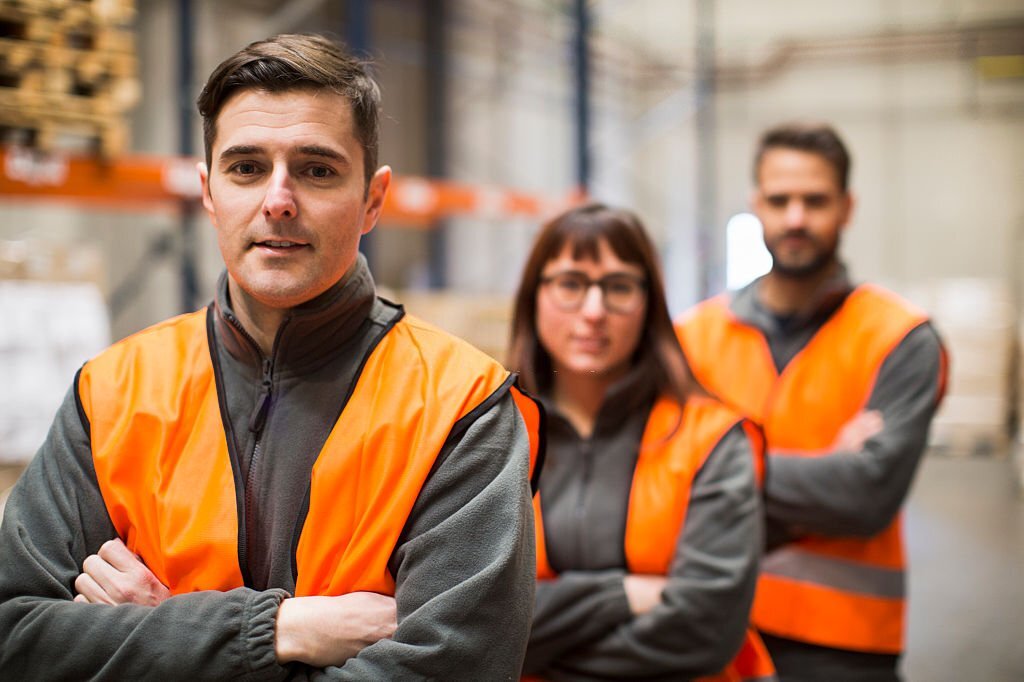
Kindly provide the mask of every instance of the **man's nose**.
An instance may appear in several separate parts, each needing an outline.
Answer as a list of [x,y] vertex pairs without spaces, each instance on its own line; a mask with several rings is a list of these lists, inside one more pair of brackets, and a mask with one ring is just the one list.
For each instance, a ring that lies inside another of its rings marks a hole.
[[799,199],[792,199],[786,204],[785,215],[785,222],[788,227],[802,227],[806,219],[806,211],[804,202]]
[[269,180],[263,206],[263,213],[265,217],[278,220],[294,218],[297,214],[297,207],[290,177],[286,170],[282,169],[273,172]]

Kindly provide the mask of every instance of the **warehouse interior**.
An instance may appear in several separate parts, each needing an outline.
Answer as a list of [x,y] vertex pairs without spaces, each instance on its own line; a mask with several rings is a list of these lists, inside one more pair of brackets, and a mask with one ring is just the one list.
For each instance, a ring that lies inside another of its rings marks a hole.
[[[855,279],[883,283],[928,310],[951,353],[950,384],[906,512],[911,571],[909,640],[902,670],[908,680],[1024,680],[1024,651],[1016,641],[1024,626],[1024,240],[1024,6],[1017,0],[892,0],[752,3],[741,0],[208,0],[1,0],[0,10],[0,308],[0,495],[10,487],[39,444],[79,365],[102,348],[164,318],[207,304],[222,266],[213,230],[199,204],[195,163],[202,152],[202,130],[194,102],[206,76],[223,59],[252,40],[283,32],[317,32],[337,37],[372,60],[384,100],[380,158],[396,172],[384,218],[361,245],[382,293],[501,359],[506,351],[512,294],[533,238],[543,221],[584,196],[633,209],[641,216],[660,250],[674,316],[708,296],[742,284],[763,271],[763,255],[750,235],[751,160],[760,131],[790,119],[829,121],[851,147],[856,211],[842,242],[843,259]],[[56,54],[81,53],[71,62],[32,56],[36,43]],[[86,52],[98,53],[96,69],[85,72]]]

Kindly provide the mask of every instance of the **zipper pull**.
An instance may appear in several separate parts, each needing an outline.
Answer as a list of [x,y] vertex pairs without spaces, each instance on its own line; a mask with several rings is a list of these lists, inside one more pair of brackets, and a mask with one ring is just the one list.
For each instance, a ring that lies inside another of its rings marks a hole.
[[263,367],[262,394],[252,415],[249,424],[249,431],[256,433],[262,430],[270,406],[272,386],[271,375],[272,368],[270,360],[264,360]]

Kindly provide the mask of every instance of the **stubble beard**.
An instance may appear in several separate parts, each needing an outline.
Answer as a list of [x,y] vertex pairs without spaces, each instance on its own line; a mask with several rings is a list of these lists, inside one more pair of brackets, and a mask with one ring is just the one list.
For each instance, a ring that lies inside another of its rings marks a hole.
[[838,240],[829,246],[824,246],[810,238],[815,247],[815,253],[812,259],[803,263],[790,264],[778,256],[776,249],[766,244],[767,249],[772,257],[772,273],[787,279],[801,280],[815,278],[823,272],[833,266],[837,259]]

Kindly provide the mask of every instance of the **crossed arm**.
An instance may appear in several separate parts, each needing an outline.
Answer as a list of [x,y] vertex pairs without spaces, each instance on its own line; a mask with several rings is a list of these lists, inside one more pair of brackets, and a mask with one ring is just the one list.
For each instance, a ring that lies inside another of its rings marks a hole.
[[[274,648],[277,662],[282,664],[297,661],[314,667],[340,666],[367,646],[392,636],[397,626],[395,598],[370,592],[356,592],[332,597],[316,596],[288,598],[281,602],[275,622]],[[88,556],[83,563],[83,571],[75,580],[75,602],[112,605],[127,604],[155,607],[172,597],[171,593],[144,564],[118,537],[104,543],[96,554]]]
[[[96,483],[87,434],[69,392],[45,444],[11,494],[0,535],[0,679],[376,679],[415,678],[478,679],[488,668],[517,674],[525,644],[534,581],[525,431],[508,397],[470,427],[424,487],[391,565],[399,587],[395,599],[362,593],[331,597],[292,598],[282,589],[211,591],[169,596],[141,564],[117,542]],[[464,544],[481,532],[489,542],[468,549]]]
[[614,570],[587,572],[567,571],[555,579],[538,582],[534,621],[524,671],[551,680],[600,679],[685,679],[718,672],[729,663],[742,643],[752,602],[763,535],[760,503],[755,484],[752,449],[741,426],[737,426],[719,443],[695,479],[685,523],[668,576],[637,575]]
[[869,537],[885,529],[900,510],[927,442],[929,425],[942,396],[945,356],[937,336],[929,324],[925,324],[912,331],[884,362],[865,410],[848,422],[827,454],[814,457],[800,457],[788,452],[770,451],[765,488],[765,510],[768,523],[769,548],[806,533],[817,533],[834,536]]

